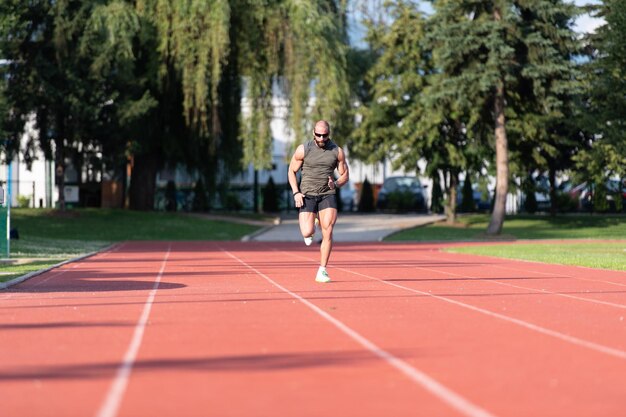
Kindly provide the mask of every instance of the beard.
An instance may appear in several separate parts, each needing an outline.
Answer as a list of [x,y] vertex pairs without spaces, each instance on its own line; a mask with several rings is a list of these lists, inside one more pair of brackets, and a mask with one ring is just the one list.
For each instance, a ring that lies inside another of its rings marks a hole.
[[322,140],[314,139],[314,140],[316,144],[319,148],[324,148],[329,139]]

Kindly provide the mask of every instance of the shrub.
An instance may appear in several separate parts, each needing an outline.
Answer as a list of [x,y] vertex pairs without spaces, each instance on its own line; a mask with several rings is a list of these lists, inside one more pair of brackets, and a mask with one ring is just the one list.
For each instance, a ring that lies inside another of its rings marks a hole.
[[167,183],[165,191],[165,207],[166,211],[176,211],[177,207],[176,188],[175,182],[170,180]]
[[202,179],[198,179],[194,187],[194,195],[192,203],[192,211],[209,211],[209,203],[206,190]]
[[443,192],[440,183],[438,174],[434,174],[436,175],[432,178],[432,182],[431,205],[431,212],[439,214],[443,213],[444,209],[443,198],[444,200]]
[[278,193],[274,182],[272,177],[270,176],[266,185],[263,191],[263,199],[262,208],[263,212],[275,213],[279,211],[278,206]]
[[18,206],[20,208],[29,208],[30,206],[30,204],[31,198],[28,196],[19,195],[17,198]]
[[362,184],[361,189],[361,197],[359,201],[358,208],[358,212],[373,212],[375,208],[374,203],[374,198],[372,186],[370,182],[366,178]]
[[459,208],[460,211],[467,213],[476,211],[476,205],[473,196],[473,192],[471,179],[469,173],[467,173],[466,177],[463,184],[462,193],[462,199],[461,204]]
[[523,190],[525,193],[525,197],[523,206],[525,211],[532,214],[536,212],[538,208],[537,202],[535,194],[536,189],[534,179],[530,176],[528,176],[523,185]]
[[401,212],[409,211],[414,209],[413,204],[415,199],[414,194],[410,191],[395,191],[388,194],[388,203],[387,207],[389,210]]

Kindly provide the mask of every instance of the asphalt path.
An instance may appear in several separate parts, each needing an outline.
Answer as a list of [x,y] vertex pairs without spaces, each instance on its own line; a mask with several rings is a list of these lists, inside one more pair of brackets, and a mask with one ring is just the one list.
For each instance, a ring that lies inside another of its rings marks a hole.
[[[333,238],[334,242],[377,242],[382,240],[387,236],[404,229],[426,225],[446,218],[442,215],[420,214],[411,213],[407,214],[373,214],[339,213],[338,219],[334,229]],[[277,224],[266,227],[255,233],[244,237],[243,241],[288,242],[299,242],[303,240],[299,230],[297,214],[283,216]],[[321,239],[321,233],[318,228],[316,232],[316,240]]]

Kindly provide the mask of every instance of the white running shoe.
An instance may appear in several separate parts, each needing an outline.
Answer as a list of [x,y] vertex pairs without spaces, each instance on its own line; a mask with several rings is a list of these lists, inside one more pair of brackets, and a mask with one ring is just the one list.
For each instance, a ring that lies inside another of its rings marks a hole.
[[310,237],[304,237],[304,243],[307,245],[305,246],[310,246],[312,244],[313,240],[313,236],[308,236]]
[[326,270],[327,269],[319,269],[316,276],[315,281],[318,282],[323,283],[327,283],[331,281],[331,279],[328,274]]

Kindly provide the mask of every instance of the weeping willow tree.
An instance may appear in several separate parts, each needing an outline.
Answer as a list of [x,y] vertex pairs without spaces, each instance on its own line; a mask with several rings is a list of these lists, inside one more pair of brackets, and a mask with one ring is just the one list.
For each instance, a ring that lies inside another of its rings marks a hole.
[[[161,68],[159,72],[162,80],[173,67],[180,78],[183,110],[186,125],[206,144],[209,159],[225,173],[251,163],[255,169],[269,168],[272,161],[272,137],[270,125],[274,112],[273,100],[276,96],[277,87],[288,103],[290,133],[296,137],[304,133],[309,120],[322,117],[334,120],[341,119],[347,108],[349,90],[346,75],[346,40],[343,19],[345,8],[333,0],[303,1],[299,0],[185,0],[174,2],[165,0],[145,0],[137,2],[137,11],[152,21],[157,30]],[[233,156],[238,154],[232,145],[238,142],[242,147],[242,158],[230,164],[224,164],[229,155],[218,154],[229,144]],[[243,115],[239,106],[243,90],[243,104],[250,110]],[[229,102],[231,111],[225,111]],[[310,97],[316,98],[311,105]]]
[[[1,2],[0,33],[5,41],[0,50],[9,64],[0,69],[6,82],[0,109],[11,116],[0,127],[16,136],[22,133],[25,117],[36,113],[41,146],[50,155],[55,148],[55,158],[61,172],[73,143],[92,141],[121,173],[129,160],[133,164],[129,198],[131,208],[145,210],[153,209],[157,170],[166,165],[181,164],[204,173],[210,184],[251,163],[257,169],[270,167],[272,138],[270,124],[274,114],[276,92],[280,91],[288,105],[289,133],[297,137],[303,134],[308,120],[324,117],[337,123],[348,109],[348,86],[346,70],[345,0],[37,0],[27,3],[17,0]],[[242,113],[242,96],[249,111]]]

